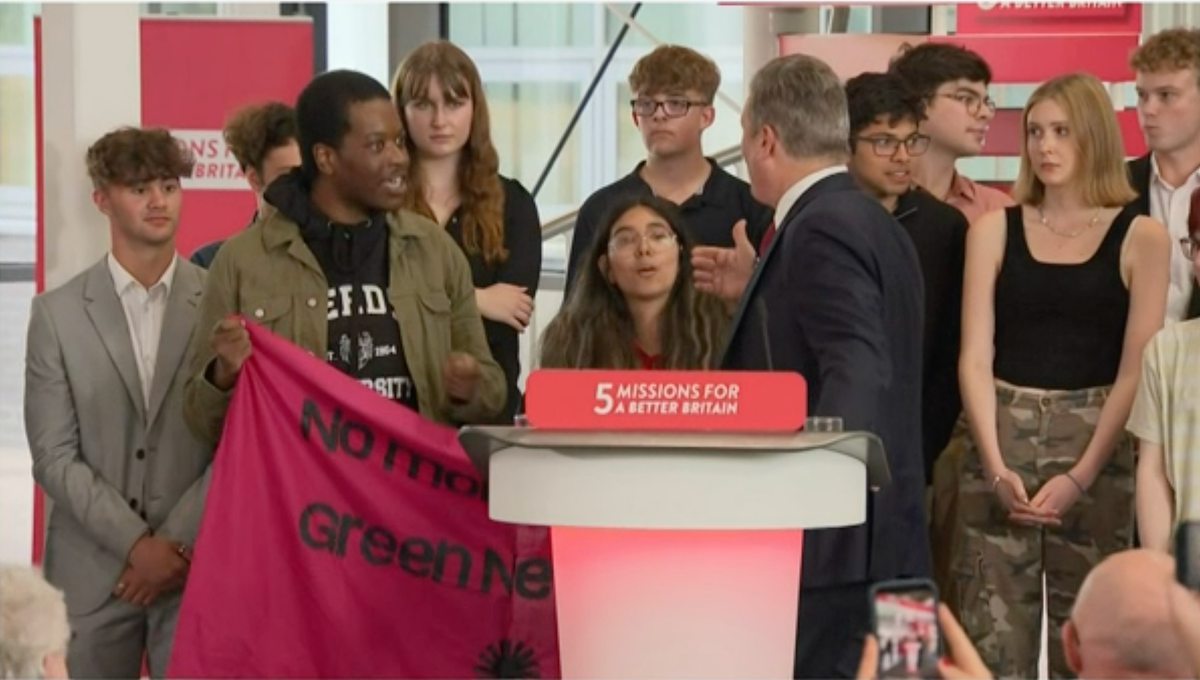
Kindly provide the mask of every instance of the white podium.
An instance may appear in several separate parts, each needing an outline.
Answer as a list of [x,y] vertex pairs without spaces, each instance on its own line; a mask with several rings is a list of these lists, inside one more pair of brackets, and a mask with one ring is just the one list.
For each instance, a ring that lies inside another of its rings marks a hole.
[[868,433],[782,433],[576,432],[507,427],[467,427],[459,433],[464,449],[488,479],[490,515],[498,521],[550,527],[562,678],[788,678],[792,676],[803,530],[857,525],[865,521],[868,487],[878,488],[891,480],[880,439]]

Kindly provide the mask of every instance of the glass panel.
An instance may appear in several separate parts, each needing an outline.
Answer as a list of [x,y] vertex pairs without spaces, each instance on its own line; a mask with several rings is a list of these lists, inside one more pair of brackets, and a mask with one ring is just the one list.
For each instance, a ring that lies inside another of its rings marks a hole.
[[[500,173],[516,178],[532,192],[561,135],[565,131],[582,92],[582,84],[567,82],[492,82],[484,83],[490,112],[493,140],[500,158]],[[578,127],[568,140],[536,198],[542,219],[546,221],[578,206],[585,197],[579,180],[582,157],[582,139]]]
[[590,44],[593,39],[592,33],[595,10],[592,4],[548,3],[450,3],[451,40],[463,47],[571,47]]
[[27,46],[32,44],[32,19],[40,10],[40,3],[13,3],[1,2],[0,7],[0,46],[7,45]]
[[[743,48],[742,22],[743,8],[738,6],[692,3],[644,3],[634,20],[661,42],[685,45],[701,51],[724,47]],[[606,42],[611,43],[625,22],[611,11],[606,11]],[[655,45],[639,31],[631,28],[627,33],[623,46],[649,48]],[[633,3],[615,3],[616,7],[627,14],[632,10]]]
[[33,78],[27,75],[11,75],[0,72],[0,186],[33,187],[35,170],[35,144],[34,87]]

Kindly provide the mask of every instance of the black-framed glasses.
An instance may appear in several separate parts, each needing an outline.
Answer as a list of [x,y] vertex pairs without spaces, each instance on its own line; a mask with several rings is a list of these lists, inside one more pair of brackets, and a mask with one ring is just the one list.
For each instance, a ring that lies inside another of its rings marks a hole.
[[665,116],[672,118],[682,117],[686,115],[691,107],[708,106],[709,102],[699,101],[693,101],[681,98],[673,98],[660,101],[649,99],[639,99],[630,100],[630,104],[634,114],[640,117],[652,117],[661,106]]
[[1200,240],[1190,237],[1184,237],[1179,240],[1179,244],[1186,258],[1190,259],[1194,259],[1200,251]]
[[931,138],[927,135],[917,133],[903,140],[889,135],[855,137],[854,140],[871,144],[875,155],[882,157],[892,157],[902,144],[910,156],[917,156],[923,154],[928,149]]
[[966,91],[962,91],[954,93],[938,93],[937,96],[948,98],[957,101],[963,105],[970,116],[978,116],[982,107],[986,106],[990,113],[995,113],[997,107],[995,101],[989,96],[980,97],[977,93]]

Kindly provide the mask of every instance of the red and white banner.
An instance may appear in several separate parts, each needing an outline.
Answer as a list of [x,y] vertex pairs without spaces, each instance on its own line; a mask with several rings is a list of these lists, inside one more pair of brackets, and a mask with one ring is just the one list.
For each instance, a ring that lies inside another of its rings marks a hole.
[[193,178],[184,181],[184,198],[176,248],[186,257],[203,244],[232,235],[248,223],[255,209],[255,199],[222,137],[225,119],[241,105],[272,100],[292,104],[313,75],[312,21],[305,19],[262,20],[146,18],[141,23],[142,126],[165,126],[189,146],[197,160]]
[[497,523],[489,519],[485,485],[458,444],[455,430],[431,422],[393,403],[262,328],[248,322],[254,352],[241,371],[219,447],[175,635],[169,676],[188,678],[445,678],[488,677],[555,678],[559,672],[548,530]]

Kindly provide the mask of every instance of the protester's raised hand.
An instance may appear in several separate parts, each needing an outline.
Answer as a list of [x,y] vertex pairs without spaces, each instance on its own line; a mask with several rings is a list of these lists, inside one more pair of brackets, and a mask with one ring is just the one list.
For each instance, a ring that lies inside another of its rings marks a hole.
[[222,390],[228,390],[233,386],[244,362],[251,352],[249,334],[242,320],[232,315],[222,318],[214,327],[210,339],[210,346],[217,355],[211,378],[213,385]]

